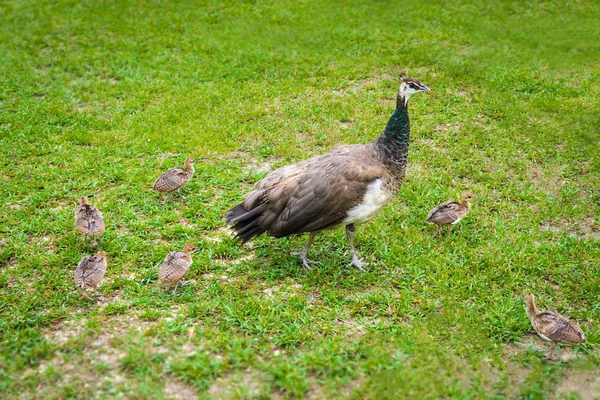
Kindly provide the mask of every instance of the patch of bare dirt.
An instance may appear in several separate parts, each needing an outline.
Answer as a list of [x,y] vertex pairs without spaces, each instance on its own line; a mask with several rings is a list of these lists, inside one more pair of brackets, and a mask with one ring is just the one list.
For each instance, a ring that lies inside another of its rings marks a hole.
[[273,163],[277,161],[281,161],[283,159],[274,157],[269,158],[269,160],[259,159],[250,154],[251,153],[237,151],[225,154],[219,158],[226,159],[241,160],[246,167],[246,169],[255,173],[265,173],[270,171],[275,168],[273,168]]
[[505,375],[507,377],[509,384],[505,392],[501,393],[508,398],[517,398],[519,388],[533,370],[525,366],[518,361],[509,359],[505,363],[505,370],[501,370],[491,365],[489,359],[483,359],[479,369],[481,373],[484,387],[488,393],[493,392],[494,388],[502,379]]
[[344,333],[349,336],[355,338],[359,338],[366,334],[367,330],[365,326],[355,319],[349,318],[344,319],[337,319],[337,323],[344,327],[345,332]]
[[44,335],[45,339],[53,342],[59,346],[63,346],[66,342],[78,336],[85,329],[82,321],[68,320],[55,325]]
[[27,242],[30,245],[32,245],[40,249],[43,249],[44,252],[48,254],[54,254],[56,249],[56,241],[54,237],[46,235],[38,236],[30,237]]
[[188,221],[183,217],[181,217],[179,222],[177,223],[187,228],[194,228],[194,225]]
[[578,395],[580,400],[591,400],[600,398],[600,371],[581,371],[569,370],[561,383],[557,386],[556,391],[557,394],[565,394]]
[[18,258],[17,256],[13,256],[9,258],[4,265],[8,270],[14,269],[18,267]]
[[531,182],[536,188],[545,192],[548,194],[553,195],[557,194],[565,183],[564,179],[558,168],[546,174],[543,170],[536,166],[530,166],[527,171],[528,178]]
[[228,266],[237,265],[247,261],[249,261],[255,258],[255,255],[251,253],[248,254],[243,256],[235,259],[217,259],[213,260],[215,263],[220,264],[224,266]]
[[552,354],[554,360],[566,363],[578,357],[573,347],[565,346],[555,348],[554,344],[543,340],[536,335],[531,334],[526,336],[525,336],[521,342],[509,343],[504,346],[504,353],[511,359],[518,357],[530,350],[540,353],[544,356]]
[[364,384],[364,375],[361,374],[359,377],[351,381],[347,384],[340,388],[340,391],[344,397],[350,397],[353,393],[356,390],[361,388]]
[[154,246],[167,246],[171,243],[167,241],[160,238],[157,238],[152,241],[152,242]]
[[302,285],[295,283],[286,282],[263,289],[259,292],[269,299],[280,298],[288,298],[291,296],[296,296],[301,291]]
[[306,399],[310,400],[325,399],[329,398],[323,389],[323,387],[320,383],[316,377],[310,377],[306,380],[309,382],[309,386],[305,396]]
[[600,240],[600,230],[594,216],[589,215],[578,221],[573,221],[566,217],[553,221],[549,221],[543,222],[540,226],[541,231],[549,231],[559,233],[566,232],[571,236],[583,239],[591,239]]
[[[177,156],[179,156],[180,155],[175,153],[169,152],[163,152],[165,153],[161,153],[156,156],[157,157],[160,159],[168,159],[173,158]],[[182,165],[184,161],[185,160],[182,160]]]
[[198,399],[198,392],[196,388],[190,385],[184,383],[174,378],[167,379],[165,390],[165,394],[168,399],[183,400],[194,400]]
[[360,80],[346,88],[342,88],[335,90],[331,91],[334,95],[339,96],[349,93],[355,93],[357,92],[373,86],[382,81],[394,79],[394,77],[390,74],[382,74],[380,75]]
[[407,174],[406,174],[408,178],[417,177],[424,178],[429,177],[429,168],[420,163],[416,162],[409,162],[407,165]]
[[458,133],[460,129],[460,124],[456,123],[451,123],[447,124],[438,124],[434,127],[434,131],[443,135],[441,136],[446,136],[449,134],[453,134],[453,135]]
[[232,373],[215,379],[209,388],[207,393],[211,399],[251,398],[257,397],[262,394],[265,395],[265,388],[266,374],[260,371],[251,369],[247,369],[241,373]]
[[223,241],[227,237],[233,237],[233,231],[228,227],[220,227],[213,230],[206,234],[201,236],[201,238],[209,242],[215,243],[219,243]]
[[[78,341],[78,346],[84,346],[82,353],[64,353],[58,350],[52,358],[40,364],[38,368],[27,370],[26,375],[40,376],[49,368],[55,371],[56,383],[45,382],[36,387],[36,394],[43,398],[50,397],[56,397],[56,388],[70,386],[81,388],[81,397],[86,398],[92,393],[105,395],[118,389],[126,381],[127,377],[119,373],[121,361],[126,355],[123,344],[123,338],[128,337],[131,331],[137,331],[139,335],[143,335],[157,323],[143,320],[134,315],[119,315],[109,317],[103,324],[100,332],[85,331],[85,319],[61,322],[46,331],[45,338],[56,344],[60,348],[64,347],[72,339]],[[197,394],[195,388],[184,384],[176,380],[167,378],[165,391],[169,398],[184,399],[197,399]],[[148,352],[166,354],[168,359],[175,356],[187,356],[195,353],[199,346],[194,345],[191,341],[195,334],[195,328],[191,326],[188,332],[188,342],[177,350],[177,354],[173,355],[173,349],[161,346],[155,346],[148,348]],[[170,309],[171,319],[183,313],[185,307],[174,305]],[[98,364],[108,368],[112,373],[99,376]]]
[[351,120],[340,120],[338,124],[339,124],[339,128],[342,130],[346,130],[352,127],[353,123],[353,121]]
[[23,206],[22,205],[16,202],[11,202],[4,204],[12,211],[14,211],[19,209]]

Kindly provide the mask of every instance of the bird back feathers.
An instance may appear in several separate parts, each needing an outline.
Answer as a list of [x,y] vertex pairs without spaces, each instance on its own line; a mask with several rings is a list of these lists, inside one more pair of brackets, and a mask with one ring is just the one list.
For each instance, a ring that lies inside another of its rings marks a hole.
[[460,203],[450,200],[434,208],[430,211],[425,221],[432,223],[437,224],[450,224],[461,218],[465,216],[468,210],[463,206]]
[[171,168],[166,172],[159,177],[158,177],[153,186],[153,189],[162,192],[170,192],[181,188],[185,186],[188,182],[193,174],[193,171],[189,171],[185,169],[181,168]]
[[105,227],[104,219],[102,213],[94,206],[87,204],[80,205],[75,214],[75,224],[78,231],[83,234],[99,236],[103,234]]
[[[273,171],[257,183],[255,191],[249,193],[242,202],[231,209],[225,216],[228,222],[232,224],[238,238],[246,241],[264,232],[276,238],[306,232],[314,232],[339,226],[347,215],[348,211],[361,202],[365,193],[372,182],[380,178],[389,183],[394,179],[377,157],[373,144],[338,147],[325,154],[288,166]],[[393,184],[386,187],[393,192]]]
[[173,285],[183,278],[183,277],[189,270],[193,262],[191,256],[183,252],[170,252],[163,262],[159,272],[159,280],[163,285],[168,286]]
[[577,344],[584,343],[586,340],[583,332],[579,326],[574,322],[554,312],[538,312],[532,319],[532,323],[538,334],[542,335],[553,341],[568,344]]
[[74,278],[78,287],[95,287],[100,283],[104,276],[107,265],[106,258],[95,255],[88,255],[81,259],[76,269]]

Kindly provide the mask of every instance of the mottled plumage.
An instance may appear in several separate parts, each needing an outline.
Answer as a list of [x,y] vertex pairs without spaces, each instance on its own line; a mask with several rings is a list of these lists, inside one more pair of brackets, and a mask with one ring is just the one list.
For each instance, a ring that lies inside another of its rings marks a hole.
[[456,224],[469,213],[471,206],[470,201],[473,197],[472,193],[467,192],[462,195],[461,202],[458,202],[450,200],[432,209],[429,213],[426,219],[426,222],[437,224],[438,234],[440,234],[440,225],[452,224],[451,225]]
[[95,255],[88,255],[83,257],[79,263],[76,269],[74,278],[77,286],[82,292],[84,298],[91,299],[87,293],[87,288],[94,288],[94,294],[97,294],[97,285],[102,281],[107,267],[106,254],[104,251],[100,251]]
[[[102,213],[94,206],[90,205],[86,196],[82,196],[80,200],[80,205],[75,212],[75,225],[78,231],[87,237],[87,236],[100,237],[103,233],[105,229],[105,225]],[[96,244],[96,240],[94,240],[94,245]]]
[[585,336],[578,324],[556,313],[548,311],[538,311],[535,305],[535,299],[533,294],[529,293],[524,293],[524,299],[527,305],[526,309],[527,315],[532,325],[539,336],[545,340],[554,342],[574,345],[586,342]]
[[227,212],[226,219],[232,224],[238,238],[245,242],[265,232],[276,238],[309,232],[309,239],[304,249],[298,253],[305,267],[310,268],[306,254],[315,235],[322,230],[345,226],[353,255],[352,265],[360,269],[364,265],[355,253],[354,242],[355,225],[369,221],[392,199],[403,181],[407,159],[410,129],[407,106],[409,97],[415,93],[430,90],[415,79],[403,78],[398,93],[396,110],[390,119],[382,135],[372,143],[337,147],[326,153],[304,161],[272,171],[256,185],[256,189],[245,196],[245,200]]
[[159,279],[162,285],[167,286],[175,285],[173,292],[175,294],[178,285],[183,277],[189,270],[192,264],[191,253],[197,249],[193,245],[188,244],[179,252],[172,252],[168,254],[163,262],[159,272]]
[[194,167],[194,160],[190,158],[186,158],[184,168],[172,168],[157,178],[153,186],[153,189],[166,194],[176,190],[178,191],[188,183],[192,176],[195,170]]

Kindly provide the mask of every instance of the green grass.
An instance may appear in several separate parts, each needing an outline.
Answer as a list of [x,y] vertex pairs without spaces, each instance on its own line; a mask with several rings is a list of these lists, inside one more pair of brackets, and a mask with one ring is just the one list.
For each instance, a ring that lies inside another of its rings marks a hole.
[[[581,383],[600,372],[600,235],[599,140],[600,8],[596,2],[485,3],[477,2],[230,2],[63,2],[7,1],[0,3],[0,383],[1,397],[79,398],[100,397],[154,398],[199,393],[201,398],[469,398],[574,396],[600,387]],[[288,253],[304,245],[304,236],[280,240],[264,237],[242,247],[223,231],[223,216],[268,170],[319,154],[338,144],[365,143],[378,136],[393,111],[398,72],[406,70],[433,90],[411,99],[412,139],[408,177],[396,199],[373,221],[357,229],[357,246],[370,264],[368,274],[349,268],[349,249],[342,229],[318,235],[310,256],[321,263],[311,272]],[[71,280],[79,258],[93,251],[76,233],[72,219],[78,196],[88,194],[105,215],[107,230],[99,244],[109,254],[107,275],[100,290],[105,300],[97,305],[81,299]],[[547,346],[534,338],[520,299],[524,289],[536,293],[541,304],[581,321],[590,343],[572,350],[562,349],[569,361],[555,363],[542,359]],[[423,221],[431,207],[468,189],[476,195],[474,209],[455,231],[439,240]],[[200,248],[188,277],[191,283],[173,297],[158,286],[157,268],[167,253],[182,247],[188,241]],[[187,204],[175,199],[161,207],[159,195],[150,190],[155,177],[167,168],[182,164],[186,156],[195,156],[197,172],[185,191]]]

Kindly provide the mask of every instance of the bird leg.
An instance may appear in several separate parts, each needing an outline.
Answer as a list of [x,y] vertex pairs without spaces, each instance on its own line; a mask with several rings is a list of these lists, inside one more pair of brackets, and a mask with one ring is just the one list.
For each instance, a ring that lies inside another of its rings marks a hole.
[[440,225],[438,224],[436,225],[437,229],[437,236],[440,237],[442,236],[441,229]]
[[346,226],[346,232],[350,246],[352,254],[352,258],[351,265],[357,268],[362,271],[365,271],[363,267],[367,265],[362,259],[358,258],[355,247],[354,242],[355,233],[356,229],[353,223]]
[[85,284],[83,284],[78,288],[80,289],[82,294],[82,298],[89,300],[93,300],[87,293],[85,286]]
[[177,192],[180,196],[185,203],[185,197],[183,195],[180,191],[180,189],[177,189]]
[[172,290],[172,295],[175,295],[176,294],[176,290],[179,284],[179,280],[175,285],[173,291]]
[[163,192],[162,195],[161,204],[165,206],[166,200],[168,197],[170,193],[171,192]]
[[317,233],[315,232],[311,232],[310,231],[308,240],[305,246],[302,251],[296,252],[292,252],[291,255],[298,256],[301,260],[305,268],[309,270],[313,270],[310,266],[311,263],[315,263],[307,258],[307,254],[313,240]]
[[[551,361],[556,361],[560,360],[560,351],[558,350],[559,346],[559,344],[558,342],[554,342],[554,347],[547,353],[544,356],[545,359]],[[558,357],[556,354],[558,351]]]

